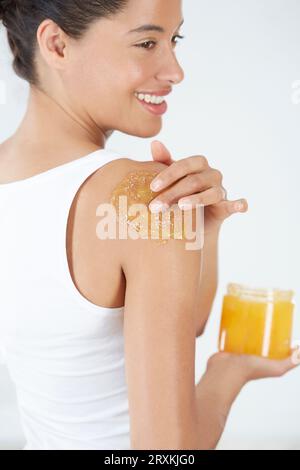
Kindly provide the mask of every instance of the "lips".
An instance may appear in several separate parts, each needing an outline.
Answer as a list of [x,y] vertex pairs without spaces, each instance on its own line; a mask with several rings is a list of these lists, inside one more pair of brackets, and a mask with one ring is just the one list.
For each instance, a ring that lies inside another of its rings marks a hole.
[[166,101],[164,101],[160,104],[158,105],[150,103],[146,103],[145,101],[142,101],[137,98],[137,100],[140,104],[141,105],[153,114],[156,115],[162,115],[165,113],[166,113],[168,107]]

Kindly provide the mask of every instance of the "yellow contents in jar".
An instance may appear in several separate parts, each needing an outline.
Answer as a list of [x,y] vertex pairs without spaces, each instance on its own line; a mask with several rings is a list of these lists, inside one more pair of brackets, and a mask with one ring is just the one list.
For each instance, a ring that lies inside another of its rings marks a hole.
[[219,337],[219,350],[239,354],[247,354],[256,355],[272,359],[283,359],[288,357],[291,353],[291,343],[294,305],[292,301],[293,291],[284,291],[277,289],[253,289],[237,284],[229,284],[227,293],[224,297],[223,301],[222,316]]

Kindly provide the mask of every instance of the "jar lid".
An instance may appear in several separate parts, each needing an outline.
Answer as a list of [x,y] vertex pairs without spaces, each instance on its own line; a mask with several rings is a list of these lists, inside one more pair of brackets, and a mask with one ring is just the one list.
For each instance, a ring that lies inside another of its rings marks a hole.
[[227,294],[235,296],[245,299],[257,301],[292,301],[294,294],[294,290],[284,290],[276,288],[253,288],[245,285],[234,283],[229,283],[227,286]]

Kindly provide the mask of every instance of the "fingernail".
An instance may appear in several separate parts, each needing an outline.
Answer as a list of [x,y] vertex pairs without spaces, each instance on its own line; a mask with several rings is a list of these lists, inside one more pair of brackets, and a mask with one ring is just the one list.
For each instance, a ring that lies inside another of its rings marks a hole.
[[300,349],[299,347],[293,352],[292,357],[291,359],[293,364],[295,365],[299,365],[300,363]]
[[178,203],[179,208],[182,210],[188,210],[192,209],[192,201],[188,200],[184,200],[181,202],[180,200]]
[[160,190],[162,188],[163,184],[164,183],[160,180],[154,180],[156,181],[152,181],[150,185],[151,190],[156,191]]
[[156,202],[152,204],[151,203],[149,207],[151,212],[154,213],[160,212],[161,211],[163,212],[169,208],[168,204],[160,202]]
[[235,210],[238,211],[242,211],[244,208],[244,204],[241,202],[239,202],[235,204]]

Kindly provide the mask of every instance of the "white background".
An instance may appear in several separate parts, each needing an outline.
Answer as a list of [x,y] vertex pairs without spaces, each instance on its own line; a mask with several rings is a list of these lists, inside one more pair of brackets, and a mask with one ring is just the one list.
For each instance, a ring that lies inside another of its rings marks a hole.
[[[185,71],[185,79],[168,98],[169,110],[163,117],[163,131],[152,139],[141,139],[115,133],[107,144],[130,158],[145,160],[145,154],[151,159],[150,142],[155,139],[162,140],[176,159],[203,153],[208,158],[210,165],[222,171],[229,199],[244,197],[249,201],[248,214],[236,214],[225,222],[221,233],[219,249],[219,285],[211,316],[204,337],[197,340],[197,357],[196,378],[203,372],[207,358],[216,350],[222,302],[228,281],[244,283],[257,287],[277,287],[295,290],[295,310],[294,337],[300,339],[299,297],[300,237],[299,211],[300,195],[299,185],[300,163],[300,85],[296,83],[300,78],[300,0],[187,0],[182,2],[185,21],[182,31],[186,38],[177,46],[178,57]],[[235,402],[219,447],[223,449],[300,449],[300,368],[282,378],[261,381],[247,385]],[[0,45],[0,141],[13,133],[25,110],[28,85],[14,75],[3,30]],[[18,417],[14,388],[5,367],[0,367],[0,448],[20,448],[24,441]]]

